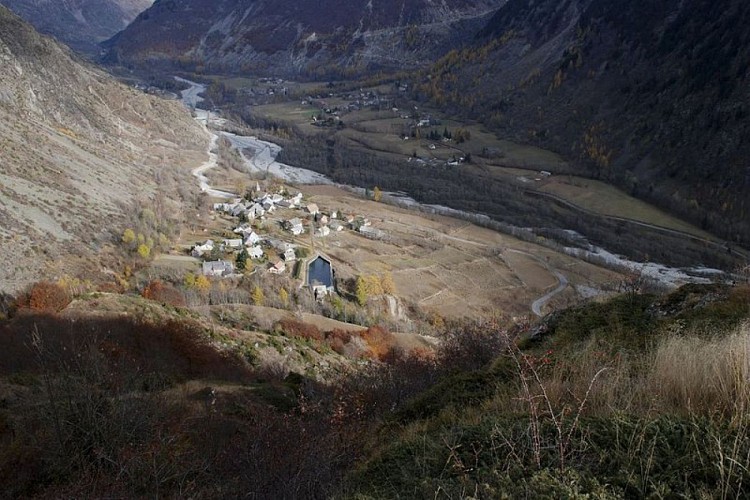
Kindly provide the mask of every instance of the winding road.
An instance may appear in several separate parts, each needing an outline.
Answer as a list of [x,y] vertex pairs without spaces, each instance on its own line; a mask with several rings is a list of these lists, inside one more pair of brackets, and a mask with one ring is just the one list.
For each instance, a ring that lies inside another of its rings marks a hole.
[[205,174],[206,171],[217,166],[218,156],[215,151],[218,138],[217,134],[211,134],[211,139],[208,148],[209,159],[200,166],[191,171],[192,175],[198,179],[200,190],[215,198],[229,199],[238,198],[237,194],[212,188],[209,184],[207,176]]
[[565,290],[569,284],[567,277],[559,271],[552,269],[548,269],[557,279],[559,283],[556,288],[543,296],[535,300],[531,305],[532,312],[539,317],[543,317],[542,308],[553,298],[558,294]]
[[569,284],[569,280],[563,273],[556,269],[551,268],[549,264],[538,256],[525,251],[513,249],[508,249],[508,251],[526,256],[535,260],[557,279],[558,283],[557,287],[551,291],[533,301],[531,305],[532,312],[538,317],[543,317],[542,309],[557,295],[565,290]]

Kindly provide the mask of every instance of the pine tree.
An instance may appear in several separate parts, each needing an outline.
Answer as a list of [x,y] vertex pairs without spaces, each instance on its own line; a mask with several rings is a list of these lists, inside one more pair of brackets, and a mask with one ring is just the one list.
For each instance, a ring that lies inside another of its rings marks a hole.
[[249,255],[246,249],[242,249],[237,255],[235,260],[237,269],[240,270],[245,270],[247,265],[247,261],[249,257]]

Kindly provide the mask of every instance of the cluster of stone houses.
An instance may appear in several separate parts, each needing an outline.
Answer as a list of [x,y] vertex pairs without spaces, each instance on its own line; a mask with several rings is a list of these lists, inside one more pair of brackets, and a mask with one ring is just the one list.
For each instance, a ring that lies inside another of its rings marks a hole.
[[279,193],[266,193],[261,191],[257,184],[255,194],[251,200],[240,198],[236,199],[231,202],[217,203],[213,207],[215,211],[225,213],[234,217],[244,218],[247,220],[255,220],[263,217],[268,213],[274,212],[278,207],[289,208],[294,208],[298,207],[302,199],[302,193],[298,193],[294,196],[287,198]]
[[[306,208],[307,213],[312,216],[312,221],[315,225],[314,236],[319,237],[324,237],[328,236],[333,232],[338,232],[342,231],[346,228],[357,232],[363,236],[372,239],[383,239],[387,235],[382,231],[372,227],[370,220],[361,215],[347,215],[339,218],[340,214],[334,211],[329,214],[326,214],[320,211],[317,205],[313,204],[309,204]],[[286,221],[283,226],[296,237],[305,232],[304,222],[299,216]]]
[[[260,243],[265,243],[277,250],[282,258],[271,261],[267,272],[274,274],[280,274],[286,272],[286,263],[296,260],[294,245],[274,240],[265,240],[255,231],[249,222],[258,219],[264,220],[267,214],[272,213],[278,208],[287,208],[292,209],[299,208],[302,200],[302,193],[298,193],[293,196],[283,196],[283,192],[273,193],[264,193],[256,183],[256,188],[251,199],[238,198],[228,202],[214,204],[214,210],[240,219],[241,224],[232,231],[239,237],[225,240],[219,246],[222,251],[246,251],[250,259],[255,260],[263,259],[266,254]],[[226,276],[229,274],[220,272],[219,269],[224,269],[226,261],[204,262],[204,274],[212,276]],[[192,255],[199,258],[211,253],[216,245],[211,239],[205,243],[194,247],[192,251]],[[298,218],[291,223],[290,229],[295,235],[302,234],[304,230],[303,221]],[[313,203],[306,208],[319,212]]]
[[[322,212],[316,203],[312,203],[302,206],[302,193],[286,197],[281,193],[264,193],[258,184],[251,199],[237,199],[227,202],[214,204],[214,210],[240,219],[240,223],[233,231],[238,237],[225,239],[219,243],[209,240],[193,247],[191,253],[194,257],[203,258],[213,253],[217,246],[223,252],[229,251],[236,252],[246,251],[249,258],[253,260],[261,260],[267,255],[261,244],[274,250],[268,254],[269,260],[268,272],[272,274],[281,274],[286,272],[287,264],[296,261],[295,244],[261,237],[249,222],[256,219],[265,220],[266,215],[280,207],[303,210],[304,214],[284,221],[283,227],[296,237],[305,233],[307,223],[311,225],[314,237],[327,237],[333,232],[338,232],[348,228],[370,239],[382,239],[386,233],[372,227],[370,222],[366,217],[359,215],[341,215],[335,211],[327,213]],[[204,262],[203,273],[209,276],[226,277],[234,274],[233,263],[223,260]],[[278,258],[270,257],[278,254]]]

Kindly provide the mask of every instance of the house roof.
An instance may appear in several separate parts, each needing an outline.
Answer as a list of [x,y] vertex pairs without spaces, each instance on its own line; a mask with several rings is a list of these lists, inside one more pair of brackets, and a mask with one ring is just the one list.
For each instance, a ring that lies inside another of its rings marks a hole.
[[221,260],[219,261],[203,262],[202,267],[204,273],[214,273],[219,272],[223,274],[227,274],[233,272],[234,268],[233,264],[230,262]]

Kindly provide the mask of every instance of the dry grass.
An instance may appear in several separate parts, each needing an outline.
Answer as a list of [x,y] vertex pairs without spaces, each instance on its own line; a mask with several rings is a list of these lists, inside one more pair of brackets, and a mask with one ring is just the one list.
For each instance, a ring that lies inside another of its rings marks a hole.
[[[695,333],[666,335],[650,351],[636,356],[618,352],[612,353],[593,341],[579,349],[574,355],[566,354],[558,361],[554,352],[548,351],[542,355],[525,357],[523,368],[539,376],[538,381],[531,384],[532,398],[562,413],[574,411],[586,399],[585,413],[589,415],[609,415],[622,412],[649,415],[656,413],[691,417],[720,418],[738,422],[745,414],[750,404],[750,324],[746,323],[726,336],[708,336]],[[519,410],[528,410],[528,397],[518,394],[504,396],[504,401],[496,401],[492,405],[500,408],[509,403],[516,405]]]
[[[380,203],[364,200],[332,186],[305,187],[305,193],[324,210],[342,209],[346,213],[365,214],[378,229],[385,231],[389,238],[385,241],[368,240],[348,230],[315,240],[316,247],[334,260],[337,276],[345,280],[361,274],[392,273],[396,286],[396,295],[407,303],[415,303],[428,311],[436,311],[446,318],[489,317],[499,313],[519,316],[528,314],[530,303],[556,285],[556,280],[540,261],[564,272],[573,286],[583,284],[599,288],[618,278],[615,273],[507,235],[442,216],[430,216]],[[575,300],[571,286],[569,299]]]
[[711,338],[671,336],[661,342],[654,356],[645,386],[666,409],[690,411],[705,415],[717,413],[735,418],[744,414],[750,401],[750,325],[746,324],[730,335],[719,338]]

